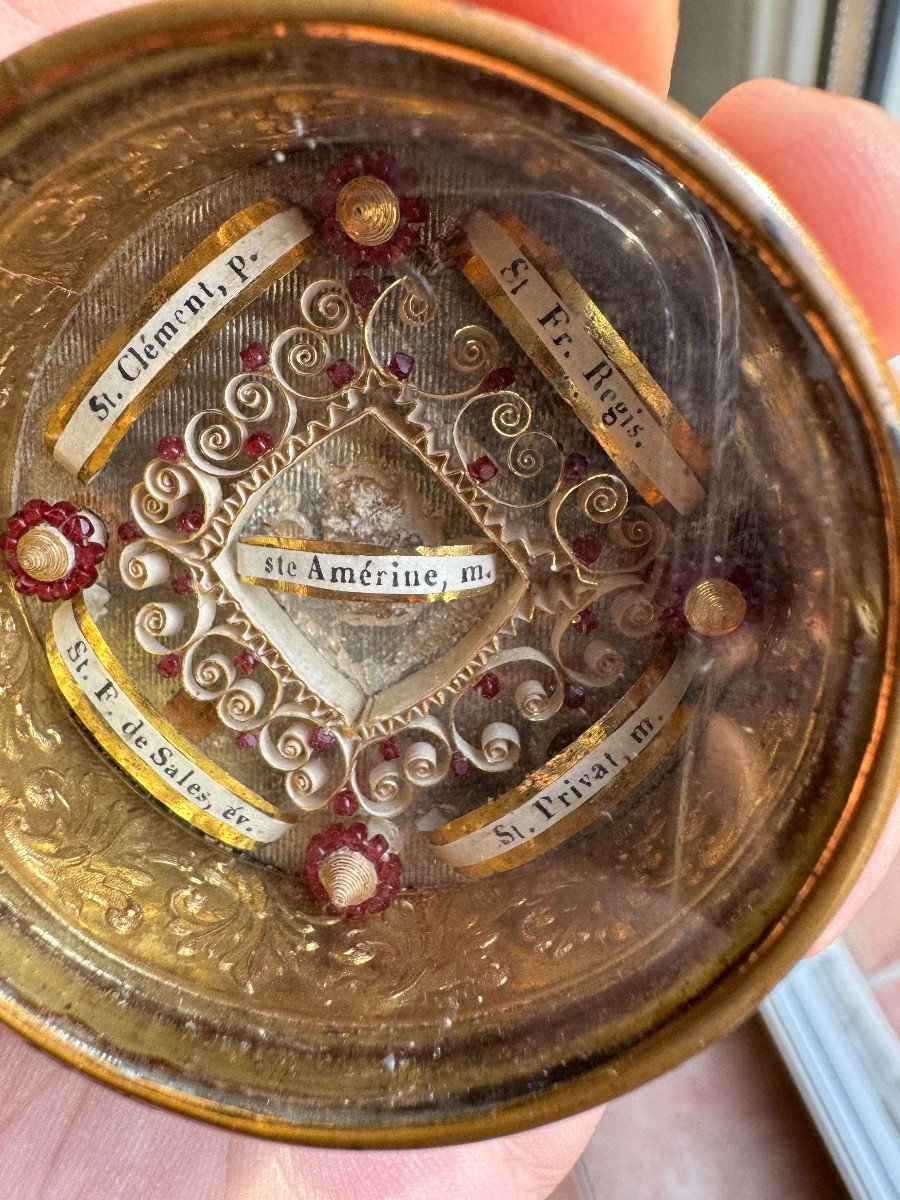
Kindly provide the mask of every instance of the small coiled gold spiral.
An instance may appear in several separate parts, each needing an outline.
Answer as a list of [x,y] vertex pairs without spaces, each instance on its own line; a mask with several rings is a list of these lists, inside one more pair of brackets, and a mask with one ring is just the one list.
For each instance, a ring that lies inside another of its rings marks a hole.
[[696,633],[709,637],[718,637],[734,632],[742,623],[746,614],[746,601],[740,589],[728,580],[720,578],[708,578],[700,581],[691,588],[684,602],[684,612],[687,622]]
[[359,852],[344,848],[331,853],[323,862],[319,874],[320,880],[327,893],[332,904],[339,908],[344,908],[360,904],[373,897],[378,886],[378,874],[373,864]]
[[362,246],[379,246],[389,241],[396,231],[400,222],[400,206],[398,196],[386,182],[372,175],[363,175],[349,181],[338,194],[335,216],[339,224],[348,237]]
[[74,555],[71,544],[59,530],[49,525],[38,525],[23,533],[17,546],[17,556],[20,567],[33,579],[43,582],[54,582],[64,578],[72,568]]

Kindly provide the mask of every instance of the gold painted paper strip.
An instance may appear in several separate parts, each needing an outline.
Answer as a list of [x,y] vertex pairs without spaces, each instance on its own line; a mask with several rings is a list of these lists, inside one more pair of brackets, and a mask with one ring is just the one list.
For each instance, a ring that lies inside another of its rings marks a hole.
[[249,849],[282,836],[294,821],[228,774],[199,751],[139,691],[107,645],[86,607],[82,596],[58,605],[47,633],[48,660],[57,683],[73,711],[115,762],[161,803],[193,826],[237,849]]

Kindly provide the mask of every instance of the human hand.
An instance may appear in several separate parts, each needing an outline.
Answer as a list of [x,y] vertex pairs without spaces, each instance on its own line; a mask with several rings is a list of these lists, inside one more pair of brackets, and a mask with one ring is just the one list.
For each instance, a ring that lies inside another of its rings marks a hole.
[[[200,1124],[125,1098],[39,1053],[6,1029],[0,1032],[0,1108],[4,1130],[0,1189],[13,1200],[188,1200],[469,1200],[542,1200],[568,1172],[596,1127],[598,1110],[544,1128],[471,1146],[414,1151],[353,1152],[310,1149],[264,1142]],[[864,306],[889,356],[900,352],[900,272],[885,267],[900,260],[900,142],[895,124],[874,107],[765,79],[739,87],[714,106],[705,125],[763,174],[826,248]],[[666,91],[677,33],[677,2],[664,0],[491,0],[488,6],[533,21],[574,40],[658,92]],[[127,5],[109,0],[0,0],[0,58],[63,26]],[[876,884],[900,841],[899,811],[871,862],[820,943],[840,932]]]

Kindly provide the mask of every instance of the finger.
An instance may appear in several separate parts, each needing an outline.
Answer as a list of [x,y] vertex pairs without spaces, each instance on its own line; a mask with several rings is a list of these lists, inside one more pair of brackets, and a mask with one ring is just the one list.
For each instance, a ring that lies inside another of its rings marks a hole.
[[132,1200],[137,1193],[145,1200],[303,1200],[433,1200],[437,1197],[465,1196],[468,1200],[543,1200],[569,1172],[598,1124],[600,1109],[540,1129],[475,1145],[415,1151],[345,1152],[280,1145],[227,1132],[130,1099],[57,1062],[0,1025],[0,1174],[2,1194],[23,1200]]
[[900,351],[900,196],[900,125],[879,108],[866,102],[766,79],[745,83],[732,90],[710,110],[703,123],[759,172],[820,242],[867,312],[889,358]]
[[665,94],[668,90],[678,30],[678,0],[595,0],[588,4],[581,0],[480,0],[483,6],[503,12],[543,27],[571,41],[577,42],[602,59],[655,91]]
[[119,9],[134,7],[145,0],[62,0],[0,0],[0,58],[4,58],[31,43],[50,34]]
[[844,903],[809,951],[810,955],[818,953],[842,935],[852,920],[882,881],[894,859],[900,851],[900,802],[894,808],[887,825],[860,876]]
[[[580,0],[484,0],[483,5],[544,27],[559,35],[578,42],[603,59],[654,90],[665,93],[668,89],[678,27],[678,0],[596,0],[588,6]],[[107,0],[34,0],[30,3],[17,3],[13,0],[0,0],[0,58],[5,57],[40,37],[119,8],[133,7],[142,0],[117,0],[113,5]]]
[[221,1200],[295,1200],[300,1196],[314,1200],[430,1200],[463,1197],[467,1200],[545,1200],[570,1172],[596,1128],[602,1110],[594,1110],[542,1128],[477,1144],[421,1150],[348,1152],[281,1146],[275,1148],[243,1139],[231,1147],[228,1185]]

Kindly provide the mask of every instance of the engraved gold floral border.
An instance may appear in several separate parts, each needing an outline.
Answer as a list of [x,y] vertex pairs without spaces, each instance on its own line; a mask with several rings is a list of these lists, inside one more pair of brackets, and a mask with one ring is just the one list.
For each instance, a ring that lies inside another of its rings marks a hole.
[[[114,761],[156,799],[189,824],[236,849],[249,850],[257,847],[258,842],[189,802],[175,789],[149,768],[137,754],[110,730],[72,679],[56,641],[52,624],[48,625],[46,637],[47,658],[58,687],[75,714]],[[111,679],[131,703],[142,712],[161,735],[221,786],[251,808],[288,825],[296,823],[296,815],[284,813],[231,776],[185,738],[155,707],[130,678],[110,648],[87,610],[83,597],[79,596],[72,601],[73,615],[87,643]]]
[[[832,357],[875,453],[889,543],[889,576],[896,588],[900,563],[893,537],[900,498],[894,472],[898,462],[878,403],[896,404],[896,393],[862,312],[815,243],[777,209],[770,189],[693,124],[602,66],[551,37],[484,12],[467,12],[463,22],[455,5],[422,6],[405,0],[304,0],[291,10],[282,0],[258,0],[256,15],[260,30],[303,28],[310,37],[349,43],[358,38],[430,54],[484,69],[558,100],[619,132],[695,190],[753,248],[777,281],[791,289],[806,320]],[[35,1042],[91,1074],[130,1093],[244,1132],[336,1147],[411,1147],[512,1133],[598,1103],[673,1066],[742,1019],[820,932],[859,874],[893,803],[900,769],[896,674],[889,670],[879,694],[876,726],[871,738],[861,739],[862,765],[841,819],[802,891],[787,897],[776,922],[756,944],[754,955],[714,978],[689,981],[695,1000],[687,1010],[661,1014],[662,1026],[633,1046],[626,1042],[610,1063],[590,1068],[549,1088],[489,1107],[467,1106],[455,1116],[429,1110],[389,1127],[365,1112],[355,1124],[323,1124],[315,1115],[252,1111],[243,1100],[202,1097],[171,1078],[157,1079],[138,1073],[104,1049],[74,1044],[62,1030],[63,1019],[14,995],[5,999],[0,1016]],[[77,95],[89,69],[111,90],[110,77],[140,69],[144,50],[176,47],[211,56],[211,28],[225,50],[226,11],[203,0],[185,24],[176,25],[171,6],[151,5],[58,34],[18,54],[1,99],[9,138],[31,137],[35,122],[21,111],[34,97],[58,110],[61,91]],[[886,653],[890,662],[896,655],[897,613],[890,608]],[[12,950],[33,954],[20,940]]]
[[[147,323],[158,309],[181,287],[225,250],[273,217],[294,207],[284,199],[272,198],[251,204],[227,220],[197,246],[149,292],[131,318],[111,335],[82,371],[47,423],[44,440],[51,454],[60,436],[83,399],[91,380],[100,375]],[[109,428],[77,473],[77,478],[84,483],[103,468],[115,447],[156,396],[181,371],[187,352],[194,353],[238,312],[309,255],[317,236],[311,232],[305,239],[291,247],[233,298],[175,353],[172,359],[153,377]]]
[[[392,556],[449,557],[480,556],[486,551],[494,553],[494,545],[488,539],[475,543],[428,547],[422,546],[400,551],[387,550],[383,547],[369,544],[257,535],[238,539],[239,543],[281,549],[317,552],[325,554],[388,557]],[[342,593],[334,589],[327,589],[280,579],[271,579],[245,574],[238,574],[242,582],[259,585],[271,590],[317,598],[363,603],[436,603],[483,596],[493,591],[494,582],[478,588],[422,594],[401,593],[375,594]]]

